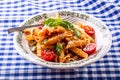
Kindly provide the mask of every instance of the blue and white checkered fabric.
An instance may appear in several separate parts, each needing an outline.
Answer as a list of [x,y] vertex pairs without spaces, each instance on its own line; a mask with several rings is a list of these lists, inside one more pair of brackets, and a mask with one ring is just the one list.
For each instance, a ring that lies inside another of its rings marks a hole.
[[[0,80],[21,80],[25,79],[32,80],[30,79],[39,80],[47,80],[45,79],[52,80],[57,80],[61,79],[70,80],[120,80],[120,1],[118,0],[10,0],[1,0],[0,3]],[[22,58],[17,52],[14,48],[13,43],[13,34],[8,34],[6,29],[16,27],[27,18],[32,15],[42,12],[56,10],[60,10],[64,9],[69,9],[75,11],[82,11],[92,15],[103,21],[108,27],[111,32],[113,42],[111,47],[109,51],[106,56],[105,56],[101,59],[100,60],[85,67],[80,68],[76,69],[66,70],[57,70],[51,69],[37,65],[34,64]]]

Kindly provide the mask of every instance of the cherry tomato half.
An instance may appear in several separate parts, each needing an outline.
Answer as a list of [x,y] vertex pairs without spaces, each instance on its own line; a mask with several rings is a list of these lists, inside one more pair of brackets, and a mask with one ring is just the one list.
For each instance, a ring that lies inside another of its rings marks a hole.
[[94,43],[89,43],[91,44],[87,44],[83,49],[86,53],[90,54],[89,55],[94,53],[96,50],[96,44]]
[[54,50],[48,49],[44,50],[41,52],[41,55],[42,59],[47,60],[45,61],[50,61],[54,60],[56,55]]
[[91,36],[95,34],[95,33],[94,29],[90,26],[89,25],[85,25],[84,27],[84,31],[89,35]]

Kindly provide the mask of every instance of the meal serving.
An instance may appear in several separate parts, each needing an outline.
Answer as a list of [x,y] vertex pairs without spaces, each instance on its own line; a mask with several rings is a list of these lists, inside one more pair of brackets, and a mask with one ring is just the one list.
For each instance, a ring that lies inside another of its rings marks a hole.
[[82,60],[80,59],[88,58],[90,55],[95,53],[96,51],[95,35],[95,31],[93,27],[89,25],[83,25],[80,21],[72,23],[68,21],[61,18],[59,14],[55,14],[57,15],[54,17],[48,17],[40,22],[41,26],[30,28],[26,28],[28,29],[23,30],[23,32],[25,36],[25,38],[28,42],[30,50],[36,55],[40,58],[46,61],[56,62],[61,63],[67,63],[73,61]]

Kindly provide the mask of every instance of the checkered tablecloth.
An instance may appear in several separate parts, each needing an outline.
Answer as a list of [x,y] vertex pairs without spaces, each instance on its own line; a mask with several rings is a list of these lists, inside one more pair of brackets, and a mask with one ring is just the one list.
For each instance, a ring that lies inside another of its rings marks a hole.
[[[48,79],[49,80],[63,80],[61,79],[70,80],[120,80],[120,1],[118,0],[0,0],[0,80],[28,80],[44,80]],[[50,69],[45,67],[34,64],[24,59],[18,54],[13,45],[13,33],[8,35],[7,30],[8,28],[12,28],[17,27],[21,23],[27,18],[35,14],[47,11],[58,10],[63,10],[61,9],[66,9],[76,11],[84,12],[94,16],[99,19],[103,21],[106,24],[110,31],[112,36],[112,45],[108,53],[103,58],[98,61],[87,66],[75,69],[65,70],[54,69]]]

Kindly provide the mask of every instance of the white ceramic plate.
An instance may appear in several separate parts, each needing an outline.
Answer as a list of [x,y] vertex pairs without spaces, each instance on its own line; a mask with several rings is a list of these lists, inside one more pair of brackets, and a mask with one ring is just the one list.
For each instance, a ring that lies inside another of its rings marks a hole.
[[46,17],[47,16],[55,16],[56,13],[58,13],[63,17],[68,16],[73,18],[77,18],[76,19],[84,24],[86,24],[91,25],[95,30],[96,37],[95,35],[95,37],[97,45],[97,52],[94,54],[90,56],[88,57],[90,58],[79,60],[80,61],[76,61],[68,63],[59,63],[44,61],[44,60],[39,58],[34,54],[31,52],[27,44],[27,41],[24,39],[22,38],[25,36],[22,36],[22,32],[15,32],[14,39],[14,43],[15,47],[19,54],[25,58],[26,59],[36,64],[44,66],[51,68],[67,69],[71,68],[82,67],[89,64],[94,62],[98,60],[104,56],[108,51],[109,50],[111,45],[112,39],[109,29],[107,28],[105,24],[96,18],[87,14],[81,12],[65,11],[53,11],[49,12],[37,14],[33,16],[28,19],[25,20],[19,27],[28,25],[35,24],[40,20]]

